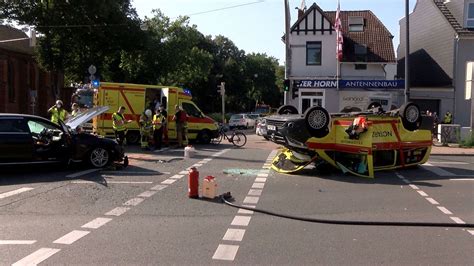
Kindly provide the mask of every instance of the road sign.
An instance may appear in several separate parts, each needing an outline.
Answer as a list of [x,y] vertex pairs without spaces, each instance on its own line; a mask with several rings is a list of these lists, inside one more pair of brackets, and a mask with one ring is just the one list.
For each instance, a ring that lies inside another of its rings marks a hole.
[[90,65],[88,69],[88,73],[92,75],[93,75],[95,74],[97,70],[95,66],[94,65]]
[[89,80],[92,81],[96,79],[95,75],[91,74],[89,77]]

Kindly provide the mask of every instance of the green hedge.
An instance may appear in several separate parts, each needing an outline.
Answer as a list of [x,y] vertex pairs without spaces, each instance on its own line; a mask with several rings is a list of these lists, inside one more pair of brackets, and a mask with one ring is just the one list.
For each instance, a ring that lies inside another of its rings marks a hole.
[[461,142],[461,146],[464,147],[474,147],[474,133],[471,133],[471,137],[466,139]]

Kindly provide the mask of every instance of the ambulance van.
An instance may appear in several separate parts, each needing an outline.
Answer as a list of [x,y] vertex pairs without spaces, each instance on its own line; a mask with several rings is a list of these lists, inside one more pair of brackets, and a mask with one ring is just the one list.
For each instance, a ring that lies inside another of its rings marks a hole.
[[127,133],[126,135],[127,143],[132,144],[138,143],[140,139],[139,122],[140,115],[147,109],[151,109],[154,113],[155,106],[153,101],[159,101],[161,105],[164,105],[168,115],[167,119],[168,123],[168,136],[171,141],[177,139],[176,124],[172,119],[175,112],[175,105],[181,105],[188,115],[188,126],[187,135],[189,140],[196,140],[202,143],[208,143],[218,135],[218,125],[214,120],[207,116],[205,116],[192,100],[191,92],[187,89],[176,87],[148,85],[117,83],[102,82],[98,88],[94,96],[94,106],[110,106],[108,111],[94,118],[93,123],[94,132],[105,137],[114,137],[112,125],[112,114],[118,110],[119,106],[125,106],[125,119],[134,121],[131,123],[127,124]]

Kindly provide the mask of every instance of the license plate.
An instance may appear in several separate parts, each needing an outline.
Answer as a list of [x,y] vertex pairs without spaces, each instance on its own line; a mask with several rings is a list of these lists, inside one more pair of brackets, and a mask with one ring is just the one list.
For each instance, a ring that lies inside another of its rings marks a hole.
[[267,129],[270,130],[276,131],[274,130],[276,130],[276,126],[272,125],[267,125]]

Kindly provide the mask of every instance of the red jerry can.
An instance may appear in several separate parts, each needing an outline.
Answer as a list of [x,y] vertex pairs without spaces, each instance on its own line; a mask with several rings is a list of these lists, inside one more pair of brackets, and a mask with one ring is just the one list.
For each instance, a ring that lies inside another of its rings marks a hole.
[[191,198],[198,198],[199,196],[199,191],[198,193],[199,185],[199,174],[198,170],[194,167],[192,167],[191,169],[190,167],[188,178],[188,197]]

